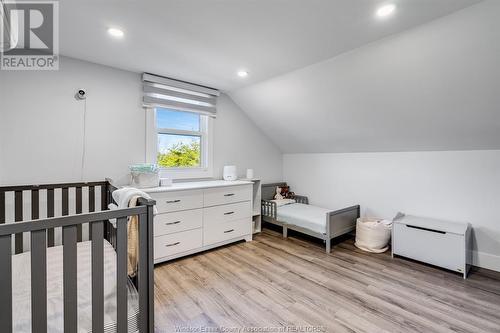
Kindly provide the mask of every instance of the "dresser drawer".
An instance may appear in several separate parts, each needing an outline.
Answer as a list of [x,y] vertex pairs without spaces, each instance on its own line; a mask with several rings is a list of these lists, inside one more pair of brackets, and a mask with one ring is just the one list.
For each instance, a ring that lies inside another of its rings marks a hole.
[[209,225],[205,225],[203,229],[203,242],[205,246],[232,239],[238,237],[251,234],[252,232],[252,222],[250,218],[246,218],[244,219],[238,220],[222,223],[214,223]]
[[235,186],[219,188],[205,190],[204,195],[204,206],[206,207],[244,201],[252,201],[252,193],[253,189],[252,185],[244,185],[242,186]]
[[203,210],[203,219],[205,227],[209,227],[216,223],[222,223],[235,220],[240,220],[246,218],[250,218],[252,214],[252,209],[250,201],[236,203],[210,207]]
[[154,217],[154,235],[157,236],[169,234],[192,229],[200,228],[202,227],[203,209],[193,209],[195,210],[182,211],[169,213],[159,214]]
[[185,231],[173,234],[166,235],[155,237],[154,242],[154,258],[156,259],[170,256],[187,251],[202,247],[203,241],[202,242],[203,233],[202,229],[195,229],[193,230]]
[[203,190],[195,190],[193,191],[178,191],[168,192],[154,193],[151,195],[154,200],[156,200],[156,204],[159,214],[164,213],[178,211],[183,210],[194,209],[203,207]]

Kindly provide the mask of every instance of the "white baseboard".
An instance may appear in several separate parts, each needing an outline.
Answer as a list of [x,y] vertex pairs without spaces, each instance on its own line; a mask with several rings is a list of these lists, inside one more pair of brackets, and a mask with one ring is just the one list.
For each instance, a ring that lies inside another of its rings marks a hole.
[[482,252],[473,251],[473,265],[476,266],[500,272],[500,256]]

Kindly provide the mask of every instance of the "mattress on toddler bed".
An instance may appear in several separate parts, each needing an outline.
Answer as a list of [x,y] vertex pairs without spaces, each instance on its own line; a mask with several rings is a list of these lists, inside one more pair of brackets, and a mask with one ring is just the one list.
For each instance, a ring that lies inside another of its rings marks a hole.
[[[31,292],[30,253],[26,252],[21,254],[13,255],[12,262],[13,278],[12,282],[13,298],[13,326],[14,332],[31,332]],[[64,332],[63,281],[63,246],[47,248],[47,311],[48,333]],[[91,292],[92,288],[91,275],[91,241],[77,243],[77,256],[78,332],[92,332],[92,303]],[[104,332],[116,332],[116,253],[110,242],[104,241]],[[128,291],[128,324],[129,332],[136,332],[138,328],[139,299],[137,290],[129,279],[127,287]]]
[[326,214],[332,210],[311,205],[296,203],[291,204],[288,204],[277,207],[277,220],[284,223],[301,227],[322,234],[326,234]]

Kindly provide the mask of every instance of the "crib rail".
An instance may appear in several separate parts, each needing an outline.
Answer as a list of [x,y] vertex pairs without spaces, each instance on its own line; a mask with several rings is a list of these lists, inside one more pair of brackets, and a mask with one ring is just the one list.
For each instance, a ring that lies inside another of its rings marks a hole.
[[[27,201],[30,202],[31,210],[31,220],[36,220],[40,218],[40,208],[42,204],[46,206],[46,218],[54,217],[56,212],[60,207],[60,212],[62,216],[70,215],[70,190],[74,192],[74,205],[75,209],[74,213],[79,214],[83,213],[83,194],[84,190],[88,192],[88,212],[92,212],[96,211],[96,191],[100,191],[100,208],[97,210],[107,210],[108,192],[109,183],[105,181],[99,182],[89,182],[54,184],[8,186],[0,187],[0,224],[6,223],[6,216],[7,210],[6,203],[6,199],[9,194],[13,193],[14,201],[14,222],[19,222],[27,219],[24,215],[24,206]],[[24,251],[23,242],[23,234],[18,232],[15,236],[15,253],[18,254]],[[55,233],[53,228],[47,230],[47,237],[48,247],[55,246]],[[77,224],[77,240],[82,242],[82,224]],[[55,195],[56,191],[61,192],[60,198]],[[41,192],[45,192],[44,200],[42,200]],[[91,237],[92,231],[89,227],[89,240]],[[61,206],[57,206],[60,200]]]
[[266,217],[268,217],[274,220],[278,219],[277,218],[277,207],[276,203],[269,200],[261,200],[261,214]]
[[[77,243],[80,236],[79,232],[83,223],[90,223],[91,238],[92,333],[104,332],[104,252],[105,226],[109,219],[116,219],[117,223],[116,237],[117,271],[117,332],[128,332],[127,298],[127,217],[138,216],[139,222],[139,262],[137,284],[139,295],[139,332],[153,332],[153,304],[153,209],[154,201],[140,198],[138,207],[57,217],[50,217],[43,219],[0,224],[0,287],[0,332],[13,332],[12,313],[13,308],[12,289],[12,234],[17,242],[17,235],[24,233],[31,233],[31,314],[32,332],[47,333],[47,247],[51,246],[49,232],[55,228],[62,228],[63,252],[63,260],[64,332],[76,332],[78,328],[77,269]],[[58,185],[63,191],[63,208],[67,203],[67,189],[71,187],[81,188],[84,184],[90,188],[98,186],[105,189],[107,183],[78,183]],[[30,190],[36,201],[37,191],[45,187],[44,185],[35,187],[27,186],[6,188],[14,191],[17,199],[19,191]],[[0,201],[7,191],[5,187],[0,189]],[[4,202],[0,202],[0,218],[5,209]],[[32,218],[38,218],[37,210],[33,207]],[[53,191],[54,187],[47,185],[45,189]],[[104,191],[105,201],[108,194]],[[14,253],[18,253],[16,247]]]
[[[269,218],[273,220],[277,220],[277,203],[270,200],[264,200],[266,199],[262,200],[261,201],[261,215],[262,215]],[[296,203],[309,204],[309,201],[307,196],[296,195],[292,198],[294,199]]]
[[296,195],[292,198],[297,202],[295,203],[309,204],[309,200],[307,196]]

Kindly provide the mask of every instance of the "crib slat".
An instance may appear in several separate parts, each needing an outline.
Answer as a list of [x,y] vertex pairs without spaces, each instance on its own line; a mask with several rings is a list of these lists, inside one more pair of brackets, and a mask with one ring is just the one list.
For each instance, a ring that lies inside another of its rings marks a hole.
[[32,190],[31,193],[31,219],[39,219],[39,190]]
[[62,215],[64,216],[69,215],[69,188],[65,187],[66,188],[62,188]]
[[[101,192],[101,206],[100,210],[103,211],[107,210],[107,184],[106,186],[105,184],[100,186]],[[108,226],[106,223],[105,228],[105,232],[104,230],[107,239],[109,239],[109,233]]]
[[101,185],[101,211],[107,210],[107,187],[105,185]]
[[[145,225],[147,222],[147,236],[148,252],[147,256],[148,260],[148,289],[148,301],[149,311],[148,309],[149,317],[149,332],[153,332],[154,326],[154,258],[154,237],[152,228],[153,224],[154,209],[152,205],[148,205],[147,208],[147,212],[146,219],[142,220]],[[140,244],[140,246],[144,246],[144,244]]]
[[[95,186],[89,186],[89,212],[94,212],[95,210]],[[92,224],[90,224],[89,227],[89,240],[92,240]]]
[[[54,217],[54,189],[48,189],[47,192],[47,217]],[[55,241],[54,230],[53,228],[47,230],[48,247],[50,247],[54,246]]]
[[63,227],[63,284],[64,306],[64,332],[77,332],[77,231],[75,225]]
[[41,333],[47,333],[47,281],[46,236],[45,230],[31,231],[31,300],[32,322],[32,332]]
[[103,222],[92,222],[92,332],[96,333],[100,333],[104,332],[104,257],[103,238],[104,240]]
[[[81,214],[82,212],[82,187],[76,187],[75,194],[75,199],[76,203],[75,204],[75,210],[76,214]],[[77,226],[77,238],[78,242],[81,242],[82,240],[82,226],[83,225],[79,224]]]
[[0,191],[0,224],[6,223],[5,222],[5,193],[4,191]]
[[11,262],[12,258],[11,251],[11,235],[6,235],[4,236],[0,236],[0,267],[2,268],[0,271],[0,285],[2,286],[0,289],[0,332],[12,332],[12,266]]
[[89,212],[94,212],[95,210],[95,186],[89,186]]
[[[15,221],[22,221],[23,219],[23,192],[21,191],[15,191]],[[18,254],[22,252],[23,252],[23,233],[18,233],[16,234],[15,235],[15,253]]]
[[127,306],[127,218],[117,218],[117,250],[116,248],[117,255],[117,332],[128,332]]
[[148,296],[148,283],[149,277],[148,268],[148,235],[147,214],[141,214],[138,216],[139,220],[139,259],[138,280],[139,302],[139,332],[148,332],[149,307]]

